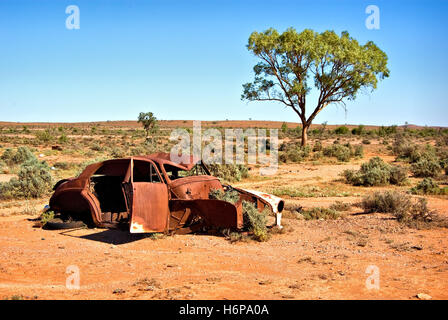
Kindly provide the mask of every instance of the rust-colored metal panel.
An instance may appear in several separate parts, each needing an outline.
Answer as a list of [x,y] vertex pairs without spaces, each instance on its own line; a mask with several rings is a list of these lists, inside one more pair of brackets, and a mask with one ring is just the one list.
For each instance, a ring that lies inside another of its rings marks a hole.
[[167,186],[162,183],[135,182],[131,185],[133,186],[132,208],[130,226],[130,232],[133,233],[158,232],[163,232],[167,230],[168,226],[169,213],[168,202],[168,193]]
[[173,181],[169,184],[171,192],[175,195],[175,198],[182,199],[209,199],[209,196],[211,189],[215,189],[222,190],[223,188],[221,183],[218,178],[211,176],[200,175],[202,176],[195,176],[187,177],[179,179]]
[[181,227],[188,224],[196,215],[202,218],[202,225],[209,227],[214,227],[238,229],[243,227],[243,221],[241,205],[237,206],[225,201],[208,199],[198,199],[194,200],[170,200],[171,217],[175,216],[179,222],[179,218],[184,213],[189,216],[187,219],[184,217],[178,227]]

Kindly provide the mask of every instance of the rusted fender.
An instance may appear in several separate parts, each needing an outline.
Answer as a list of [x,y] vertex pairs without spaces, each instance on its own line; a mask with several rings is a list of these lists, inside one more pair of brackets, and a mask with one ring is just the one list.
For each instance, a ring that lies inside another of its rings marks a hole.
[[284,201],[282,198],[263,192],[253,190],[237,188],[236,187],[232,187],[232,188],[241,193],[246,195],[250,195],[257,198],[258,199],[265,205],[266,205],[271,208],[272,212],[276,214],[276,225],[280,228],[282,228],[281,223],[281,212],[283,211],[284,207]]
[[187,226],[191,223],[195,216],[200,216],[203,220],[203,225],[209,227],[214,227],[235,229],[239,229],[243,227],[243,217],[241,204],[235,205],[225,201],[220,200],[204,199],[189,200],[179,199],[170,200],[170,229],[173,230]]

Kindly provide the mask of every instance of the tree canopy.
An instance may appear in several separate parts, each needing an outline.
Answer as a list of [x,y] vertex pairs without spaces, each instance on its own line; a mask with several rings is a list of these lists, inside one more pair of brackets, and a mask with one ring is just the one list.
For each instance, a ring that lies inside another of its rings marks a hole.
[[[250,35],[247,47],[260,61],[253,68],[255,74],[254,81],[243,85],[242,99],[250,101],[277,101],[294,110],[302,122],[302,146],[307,143],[307,130],[318,113],[329,104],[338,103],[345,105],[345,100],[354,100],[361,89],[376,89],[378,81],[389,76],[389,71],[387,67],[387,55],[370,40],[362,46],[346,32],[342,32],[340,36],[333,31],[327,31],[320,33],[307,29],[299,33],[293,28],[289,28],[282,34],[271,28],[263,32],[254,32]],[[306,98],[313,85],[320,92],[318,100],[309,116],[306,111]]]
[[[146,133],[146,140],[149,141],[149,137],[150,135],[154,135],[158,130],[159,129],[158,125],[158,121],[157,119],[152,112],[146,112],[148,113],[140,112],[138,118],[138,122],[142,124]],[[150,141],[154,142],[154,137],[152,137]]]

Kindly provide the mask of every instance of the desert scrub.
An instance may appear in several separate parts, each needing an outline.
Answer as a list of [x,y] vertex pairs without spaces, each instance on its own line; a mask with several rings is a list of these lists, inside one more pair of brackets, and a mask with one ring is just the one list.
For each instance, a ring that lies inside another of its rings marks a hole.
[[209,198],[212,199],[221,200],[229,202],[233,204],[234,204],[238,201],[240,196],[238,192],[234,190],[231,189],[226,191],[217,189],[211,189],[209,194]]
[[400,222],[412,227],[425,227],[426,224],[434,222],[433,225],[447,227],[448,225],[445,219],[438,216],[435,212],[430,210],[427,206],[427,200],[424,198],[420,198],[414,201],[410,195],[395,191],[386,191],[384,192],[376,192],[364,197],[361,202],[361,206],[365,211],[367,213],[379,212],[386,213],[391,213]]
[[276,196],[286,196],[302,198],[315,197],[345,197],[353,195],[351,192],[334,190],[336,189],[329,187],[321,188],[317,186],[302,186],[300,187],[282,187],[274,189],[269,193],[271,193]]
[[304,160],[310,155],[311,149],[309,146],[301,147],[297,142],[295,143],[282,143],[279,148],[279,161],[283,163],[291,162],[296,163],[298,163]]
[[333,220],[337,219],[342,216],[341,215],[339,211],[330,208],[314,207],[308,210],[303,210],[299,213],[304,217],[305,220]]
[[336,201],[332,204],[331,204],[329,208],[333,210],[340,211],[347,211],[351,209],[352,205],[349,203],[344,203],[341,201]]
[[392,166],[386,163],[380,157],[374,157],[367,162],[362,164],[359,171],[351,170],[346,170],[342,173],[347,183],[357,186],[376,186],[392,184],[403,185],[407,182],[407,173],[404,168],[397,166]]
[[321,142],[320,141],[316,141],[314,145],[313,144],[313,148],[312,151],[314,152],[318,152],[323,150],[323,147]]
[[53,181],[48,164],[45,162],[40,162],[35,159],[26,162],[21,165],[18,174],[18,178],[13,178],[8,182],[0,183],[0,199],[23,198],[39,198],[46,194],[48,194],[52,187]]
[[350,159],[354,157],[358,157],[362,158],[364,155],[364,153],[362,145],[358,145],[354,149],[353,146],[349,143],[343,145],[339,144],[334,144],[323,149],[323,155],[329,157],[334,157],[339,161],[343,162],[347,162],[351,160]]
[[29,148],[25,146],[20,146],[15,152],[11,149],[6,149],[2,155],[1,158],[6,164],[10,166],[22,164],[23,163],[32,160],[36,160],[36,158]]
[[420,159],[416,162],[411,165],[411,171],[415,177],[436,177],[439,175],[442,168],[439,162],[435,157],[425,156]]
[[267,220],[267,216],[270,210],[266,208],[260,213],[253,203],[245,201],[242,202],[243,210],[243,216],[244,228],[251,232],[252,232],[252,239],[262,242],[267,241],[269,237],[268,231],[266,226]]
[[240,181],[240,180],[249,176],[248,169],[245,165],[239,164],[209,164],[207,166],[209,170],[212,175],[222,179],[229,182]]
[[[267,220],[267,216],[270,211],[267,207],[260,213],[253,203],[246,201],[242,201],[243,217],[243,229],[248,231],[252,233],[251,238],[260,242],[267,241],[269,237],[268,231],[266,226]],[[209,194],[209,198],[214,199],[226,201],[235,204],[239,199],[239,193],[236,191],[231,189],[224,191],[215,189],[211,189]],[[232,232],[232,237],[230,233],[226,236],[233,242],[238,241],[243,239],[244,237],[235,236],[235,232]]]
[[40,220],[43,227],[48,221],[49,221],[55,218],[55,215],[53,211],[49,210],[50,211],[43,212],[40,217]]
[[448,194],[448,188],[440,188],[438,184],[431,178],[425,178],[414,187],[410,189],[411,194],[430,195],[444,195]]

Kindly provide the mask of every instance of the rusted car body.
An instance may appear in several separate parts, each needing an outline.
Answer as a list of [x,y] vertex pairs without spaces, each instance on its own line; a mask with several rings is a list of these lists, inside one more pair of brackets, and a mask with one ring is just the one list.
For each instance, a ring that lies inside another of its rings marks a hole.
[[98,227],[110,228],[125,227],[132,233],[168,232],[187,233],[206,228],[218,228],[241,229],[243,225],[242,200],[251,201],[261,212],[267,205],[276,215],[276,224],[280,226],[281,212],[285,203],[281,198],[255,191],[234,188],[241,196],[235,205],[225,201],[209,199],[211,189],[222,190],[233,187],[221,184],[218,178],[211,176],[209,170],[201,161],[179,164],[172,162],[168,153],[159,153],[145,156],[108,160],[89,165],[78,177],[59,181],[54,188],[54,193],[50,199],[50,209]]

